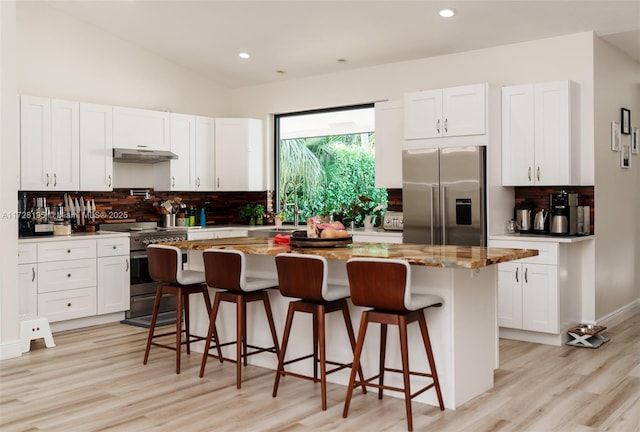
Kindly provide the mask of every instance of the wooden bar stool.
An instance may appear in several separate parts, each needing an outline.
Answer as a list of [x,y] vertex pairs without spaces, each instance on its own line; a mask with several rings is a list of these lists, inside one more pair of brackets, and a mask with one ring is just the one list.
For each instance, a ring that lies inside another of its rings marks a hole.
[[[409,431],[413,431],[411,403],[411,399],[429,389],[435,387],[440,409],[444,411],[444,406],[424,313],[424,309],[434,306],[442,306],[443,300],[437,295],[411,294],[410,263],[401,260],[374,258],[351,258],[346,264],[352,301],[354,305],[373,308],[362,313],[357,343],[354,358],[354,365],[359,366],[367,328],[370,322],[381,324],[379,374],[364,381],[367,386],[378,388],[378,398],[382,399],[384,389],[403,392],[405,397],[406,412]],[[409,366],[407,331],[407,324],[418,320],[431,373],[411,372]],[[385,368],[387,325],[397,325],[399,329],[402,369]],[[410,387],[410,375],[433,378],[431,383],[412,394]],[[355,369],[352,369],[343,414],[343,418],[347,416],[354,386],[364,383],[355,379]],[[403,373],[403,388],[389,386],[384,384],[385,372]],[[377,377],[378,383],[373,382]]]
[[[355,338],[346,300],[349,296],[349,287],[329,285],[327,281],[327,260],[323,257],[312,255],[288,254],[280,254],[275,257],[278,276],[279,288],[283,296],[296,298],[300,300],[289,302],[288,311],[272,397],[276,397],[281,376],[288,375],[321,383],[322,405],[322,410],[326,410],[327,406],[326,397],[326,375],[352,366],[352,363],[337,363],[326,359],[325,315],[332,312],[341,311],[343,316],[348,336],[353,350],[355,349]],[[312,314],[313,320],[313,354],[286,361],[284,360],[292,325],[293,317],[295,312],[303,312]],[[285,370],[283,366],[313,357],[313,377],[300,374]],[[357,367],[361,382],[364,381],[361,368]],[[338,366],[330,370],[325,369],[327,364]],[[318,363],[320,367],[320,378],[318,378]],[[366,387],[362,384],[363,392],[366,392]]]
[[[165,245],[149,245],[147,249],[149,275],[153,280],[161,283],[157,288],[147,342],[143,364],[147,364],[151,345],[174,350],[176,351],[176,373],[180,374],[181,345],[186,344],[188,354],[190,354],[190,343],[206,339],[204,337],[191,335],[189,323],[189,305],[188,296],[192,294],[203,294],[207,311],[211,311],[211,303],[207,287],[204,283],[205,278],[203,272],[182,269],[182,254],[179,248]],[[154,334],[161,301],[163,294],[176,295],[176,331],[167,333]],[[176,338],[175,346],[154,342],[153,339],[174,334],[175,332]],[[182,342],[182,311],[184,307],[184,331],[186,335],[186,340]]]
[[[212,339],[218,340],[215,331],[215,322],[221,301],[236,303],[236,341],[215,344],[219,347],[236,344],[236,359],[224,358],[224,360],[235,361],[237,365],[236,370],[236,381],[237,389],[241,388],[241,368],[243,361],[246,367],[248,356],[264,352],[279,353],[279,348],[267,288],[277,288],[277,280],[253,278],[246,277],[246,259],[244,253],[236,250],[218,249],[208,249],[203,252],[206,282],[209,287],[225,290],[216,292],[213,305],[210,314],[210,324],[200,370],[200,377],[203,377]],[[247,323],[246,304],[255,301],[262,301],[264,306],[274,345],[270,347],[260,347],[247,344]],[[219,357],[222,361],[223,357],[219,352]],[[248,347],[255,351],[248,352]]]

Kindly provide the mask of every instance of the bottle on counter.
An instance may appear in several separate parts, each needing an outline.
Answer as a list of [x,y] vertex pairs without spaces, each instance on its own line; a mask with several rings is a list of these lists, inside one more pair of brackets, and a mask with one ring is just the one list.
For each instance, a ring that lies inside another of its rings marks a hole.
[[204,207],[200,209],[200,214],[199,223],[202,228],[206,227],[206,216]]
[[195,209],[192,204],[189,210],[189,226],[196,226],[196,213]]

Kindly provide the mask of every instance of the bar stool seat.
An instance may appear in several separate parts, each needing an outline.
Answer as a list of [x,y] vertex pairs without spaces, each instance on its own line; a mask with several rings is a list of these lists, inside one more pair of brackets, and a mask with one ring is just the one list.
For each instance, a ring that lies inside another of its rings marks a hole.
[[[340,363],[332,361],[326,359],[325,314],[341,310],[352,350],[355,350],[355,338],[346,300],[349,296],[349,286],[328,285],[327,278],[327,259],[316,255],[282,253],[275,258],[281,295],[300,299],[289,303],[288,310],[272,397],[276,397],[281,376],[288,375],[321,383],[322,410],[327,410],[326,389],[326,376],[331,373],[336,372],[345,368],[352,367],[352,363]],[[303,312],[312,314],[313,322],[313,354],[285,361],[285,357],[295,312]],[[303,360],[313,358],[313,377],[300,374],[285,370],[284,366],[296,362]],[[364,381],[361,369],[358,367],[360,380]],[[327,364],[337,367],[327,371]],[[318,364],[320,368],[320,378],[318,378]],[[362,384],[363,392],[366,392],[366,387]]]
[[[411,293],[411,269],[409,263],[403,260],[372,258],[351,258],[346,264],[352,301],[354,305],[373,308],[362,312],[360,327],[354,357],[354,365],[359,366],[367,329],[369,322],[381,324],[379,374],[365,380],[356,381],[355,368],[352,369],[342,417],[347,417],[354,386],[364,384],[378,389],[378,399],[382,399],[384,390],[404,392],[408,430],[413,431],[411,399],[429,389],[435,388],[440,410],[444,410],[444,406],[426,321],[424,314],[424,309],[443,305],[443,299],[437,295],[417,294]],[[408,349],[407,324],[418,321],[431,373],[414,372],[410,370]],[[387,328],[389,324],[398,326],[400,339],[400,348],[402,363],[402,369],[385,368]],[[384,380],[385,372],[401,373],[403,377],[403,388],[385,385]],[[431,383],[412,393],[410,383],[410,375],[431,378]]]
[[[191,335],[189,321],[189,294],[203,294],[206,309],[209,313],[211,309],[211,303],[207,287],[204,283],[205,277],[203,272],[182,269],[182,254],[179,248],[166,245],[149,245],[147,249],[149,272],[150,277],[155,281],[160,282],[157,288],[147,342],[143,364],[147,364],[151,345],[176,351],[176,374],[180,373],[181,346],[186,345],[187,354],[190,354],[190,342],[204,340],[204,337]],[[174,332],[155,334],[155,330],[161,302],[163,295],[174,295],[176,299],[176,327]],[[153,339],[176,334],[175,346],[164,343],[156,342]],[[184,332],[187,340],[182,341],[182,318],[184,308]]]
[[[267,289],[276,288],[279,281],[268,279],[246,277],[246,258],[244,253],[236,250],[224,249],[208,249],[203,252],[206,282],[209,287],[224,290],[216,292],[212,308],[210,312],[210,322],[209,331],[206,339],[199,377],[203,377],[206,364],[208,357],[219,357],[220,361],[227,360],[236,363],[236,387],[241,389],[241,370],[242,364],[247,365],[247,356],[264,352],[279,353],[279,347]],[[255,301],[261,301],[264,306],[274,346],[268,347],[261,347],[247,343],[247,321],[246,304]],[[236,303],[236,340],[229,342],[215,344],[218,349],[218,356],[209,354],[212,339],[218,341],[218,337],[215,328],[215,322],[221,301]],[[236,359],[223,357],[220,351],[220,347],[236,344]],[[254,350],[249,353],[248,348]]]

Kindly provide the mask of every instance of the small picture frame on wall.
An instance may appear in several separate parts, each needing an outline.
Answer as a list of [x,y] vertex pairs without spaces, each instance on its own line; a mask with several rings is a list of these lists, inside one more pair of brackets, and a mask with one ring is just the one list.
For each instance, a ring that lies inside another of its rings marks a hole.
[[614,151],[620,151],[621,142],[620,131],[620,125],[617,121],[612,121],[611,124],[611,150]]
[[640,129],[636,127],[637,128],[633,128],[633,130],[631,138],[631,153],[634,154],[638,154],[640,151]]
[[630,146],[626,145],[623,145],[621,149],[620,156],[620,160],[621,168],[626,169],[630,168],[631,164],[631,153]]
[[629,135],[631,133],[630,116],[630,110],[629,110],[625,108],[621,108],[621,134],[625,135]]

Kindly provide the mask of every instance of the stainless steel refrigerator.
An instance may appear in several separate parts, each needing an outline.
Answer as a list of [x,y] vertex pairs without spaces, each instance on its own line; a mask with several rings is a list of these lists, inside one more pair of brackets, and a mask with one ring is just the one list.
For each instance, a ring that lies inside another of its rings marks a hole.
[[470,146],[435,149],[403,150],[403,242],[444,245],[469,245],[486,246],[486,213],[485,166],[485,146]]

